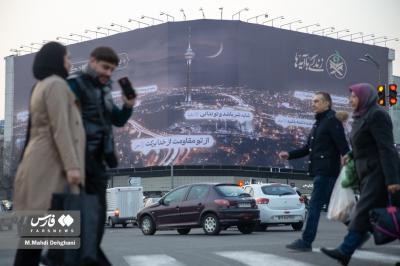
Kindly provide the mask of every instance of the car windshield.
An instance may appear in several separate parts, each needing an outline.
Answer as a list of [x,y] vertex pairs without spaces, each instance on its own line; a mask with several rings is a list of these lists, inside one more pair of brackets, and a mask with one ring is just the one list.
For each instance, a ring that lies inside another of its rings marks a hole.
[[278,185],[275,185],[271,186],[263,186],[262,189],[263,193],[267,195],[275,195],[279,196],[290,195],[295,195],[296,193],[296,191],[290,187],[286,186]]
[[245,192],[244,191],[240,186],[232,185],[218,185],[220,186],[216,186],[216,190],[222,194],[224,196],[228,197],[232,197],[245,196],[249,194]]

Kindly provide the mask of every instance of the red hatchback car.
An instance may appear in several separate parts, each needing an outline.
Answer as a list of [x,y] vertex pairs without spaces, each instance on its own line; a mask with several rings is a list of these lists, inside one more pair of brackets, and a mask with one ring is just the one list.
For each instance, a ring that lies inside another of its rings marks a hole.
[[203,183],[182,186],[173,190],[160,199],[157,203],[144,208],[138,213],[137,220],[139,221],[139,225],[144,235],[153,235],[158,230],[177,229],[179,234],[188,234],[192,228],[203,228],[205,234],[212,235],[218,235],[222,229],[226,229],[231,226],[237,226],[240,232],[244,234],[249,234],[253,232],[256,225],[259,220],[259,211],[255,200],[239,186],[235,184],[217,184]]

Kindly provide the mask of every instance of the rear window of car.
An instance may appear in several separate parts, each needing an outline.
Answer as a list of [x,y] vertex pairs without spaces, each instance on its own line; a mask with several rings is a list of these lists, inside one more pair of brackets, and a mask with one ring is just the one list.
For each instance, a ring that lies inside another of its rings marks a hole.
[[272,186],[264,186],[261,188],[264,194],[269,195],[276,195],[280,196],[287,195],[295,195],[296,193],[296,191],[290,187],[286,186],[283,186],[276,185]]
[[230,185],[220,185],[215,187],[218,192],[227,197],[237,197],[243,195],[248,195],[240,186]]

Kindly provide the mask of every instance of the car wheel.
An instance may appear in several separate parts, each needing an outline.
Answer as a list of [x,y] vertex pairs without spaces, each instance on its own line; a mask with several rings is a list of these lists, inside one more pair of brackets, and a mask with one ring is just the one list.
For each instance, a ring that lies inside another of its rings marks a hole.
[[292,224],[292,229],[293,227],[294,231],[301,231],[303,227],[303,222],[300,222]]
[[184,235],[188,234],[191,230],[191,228],[184,228],[180,229],[177,229],[177,231],[180,235]]
[[113,228],[115,228],[115,223],[112,221],[111,216],[108,220],[108,225]]
[[152,218],[150,216],[146,215],[141,220],[140,224],[140,228],[143,234],[146,235],[154,235],[156,231],[156,227],[154,222]]
[[241,224],[237,226],[239,231],[243,234],[250,234],[254,231],[255,227],[255,224],[253,223],[249,223],[245,224]]
[[205,233],[205,234],[210,235],[217,235],[220,233],[221,229],[220,223],[216,215],[210,213],[205,215],[202,220],[202,226]]

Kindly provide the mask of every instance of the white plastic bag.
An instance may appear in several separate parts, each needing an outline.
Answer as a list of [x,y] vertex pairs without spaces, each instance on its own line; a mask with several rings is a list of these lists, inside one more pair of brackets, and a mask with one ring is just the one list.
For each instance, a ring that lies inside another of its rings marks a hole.
[[343,167],[335,184],[331,197],[328,209],[327,216],[328,219],[333,220],[344,222],[348,221],[353,210],[356,204],[355,194],[352,188],[343,188],[341,185],[341,179],[344,174],[344,169]]

